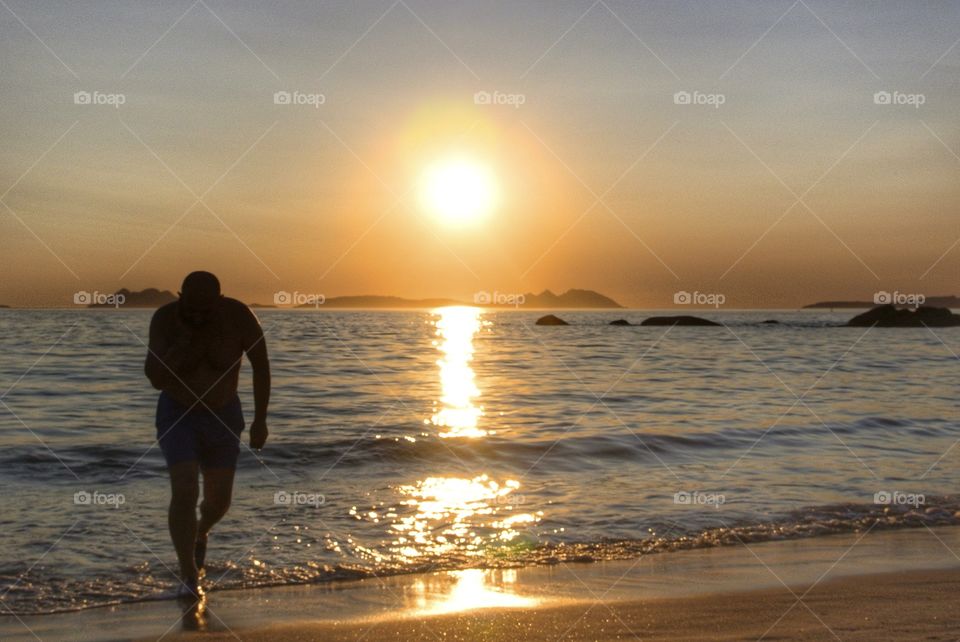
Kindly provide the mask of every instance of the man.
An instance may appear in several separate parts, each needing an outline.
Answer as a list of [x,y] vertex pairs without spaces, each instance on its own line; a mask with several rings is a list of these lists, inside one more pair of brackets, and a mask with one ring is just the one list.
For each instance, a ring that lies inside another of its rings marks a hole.
[[[244,418],[237,393],[239,373],[244,353],[252,364],[255,409],[250,431],[250,447],[256,449],[263,448],[268,434],[266,419],[270,393],[270,369],[263,332],[255,315],[242,302],[222,296],[218,279],[211,273],[197,271],[184,278],[178,301],[160,307],[152,317],[145,372],[152,385],[160,391],[156,417],[157,439],[167,463],[172,491],[168,520],[170,534],[179,560],[182,582],[177,596],[192,599],[203,597],[199,582],[205,559],[207,538],[211,529],[225,514],[230,504]],[[203,497],[197,521],[200,472],[203,477]]]

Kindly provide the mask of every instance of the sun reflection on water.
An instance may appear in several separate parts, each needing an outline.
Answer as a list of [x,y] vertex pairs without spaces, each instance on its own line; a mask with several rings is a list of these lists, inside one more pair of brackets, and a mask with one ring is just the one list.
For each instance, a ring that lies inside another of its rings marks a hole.
[[482,326],[481,311],[476,308],[464,306],[439,308],[433,312],[440,317],[435,321],[436,335],[441,339],[433,343],[443,355],[438,361],[442,396],[436,405],[440,406],[428,422],[443,429],[440,437],[461,437],[476,438],[485,436],[489,432],[478,427],[483,410],[473,402],[481,393],[475,382],[474,372],[470,364],[474,354],[473,339]]
[[415,600],[415,612],[419,615],[433,615],[459,612],[482,608],[529,608],[537,605],[540,600],[514,593],[517,576],[516,570],[491,570],[469,569],[461,571],[453,571],[438,578],[418,578],[413,584]]
[[407,560],[422,558],[432,559],[450,553],[472,556],[481,556],[493,548],[505,548],[522,545],[520,527],[540,521],[543,512],[516,512],[525,501],[524,497],[514,494],[520,485],[516,480],[508,480],[501,484],[482,474],[472,479],[453,477],[430,477],[415,484],[398,487],[404,498],[397,509],[389,511],[388,517],[392,519],[390,530],[396,537],[392,542],[393,551]]

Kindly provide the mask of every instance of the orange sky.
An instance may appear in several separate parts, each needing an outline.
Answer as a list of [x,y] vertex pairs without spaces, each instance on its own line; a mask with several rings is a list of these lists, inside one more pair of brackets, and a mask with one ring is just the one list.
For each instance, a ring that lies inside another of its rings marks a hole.
[[[109,5],[39,9],[28,3],[10,3],[32,34],[10,12],[0,16],[4,60],[0,216],[0,251],[4,264],[0,304],[69,305],[76,290],[174,289],[187,271],[206,268],[220,275],[225,292],[248,301],[270,302],[275,291],[469,298],[477,291],[520,292],[590,287],[631,306],[666,307],[677,290],[724,293],[731,307],[791,307],[822,299],[869,298],[878,290],[959,295],[960,255],[960,138],[957,33],[958,7],[856,10],[826,3],[789,3],[608,5],[491,3],[487,6],[423,1],[404,5],[336,3],[321,7],[282,4],[270,11],[210,3],[210,7]],[[474,225],[447,226],[423,209],[415,186],[425,166],[454,152],[489,167],[499,183],[499,207]],[[323,94],[323,105],[274,103],[276,91]],[[477,91],[520,96],[522,104],[475,104]],[[75,92],[122,96],[122,104],[76,104]],[[885,90],[896,96],[923,96],[923,104],[885,104],[874,95]],[[722,97],[722,104],[684,104],[675,93]]]

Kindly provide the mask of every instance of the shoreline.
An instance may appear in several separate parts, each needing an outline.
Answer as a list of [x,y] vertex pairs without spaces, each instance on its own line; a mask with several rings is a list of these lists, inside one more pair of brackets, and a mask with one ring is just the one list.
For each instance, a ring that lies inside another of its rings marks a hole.
[[[0,639],[44,639],[125,640],[190,639],[202,630],[204,639],[354,639],[373,626],[381,630],[374,638],[436,639],[420,626],[425,620],[451,639],[477,639],[478,631],[501,631],[505,640],[536,633],[553,640],[564,632],[549,628],[559,621],[572,626],[570,639],[617,639],[615,631],[633,640],[626,628],[643,632],[644,639],[686,639],[668,636],[683,630],[690,639],[720,639],[719,633],[757,638],[764,632],[754,630],[762,623],[772,624],[771,614],[787,600],[795,600],[785,587],[818,586],[813,592],[844,630],[843,640],[858,627],[855,619],[871,609],[919,609],[932,624],[943,622],[960,588],[960,527],[867,532],[673,552],[628,560],[489,570],[444,571],[319,584],[211,592],[205,614],[200,618],[171,600],[156,600],[57,614],[0,618]],[[785,621],[817,635],[804,639],[836,639],[799,605]],[[939,635],[940,629],[924,628],[918,619],[912,631]],[[696,631],[685,618],[704,626],[716,619],[716,628]],[[616,619],[607,607],[624,612]]]
[[[956,595],[960,587],[960,567],[948,570],[906,571],[844,577],[814,584],[715,594],[694,597],[614,601],[593,600],[531,609],[494,608],[438,615],[424,618],[387,619],[362,622],[289,623],[260,628],[204,634],[204,639],[218,642],[236,639],[265,642],[323,640],[334,642],[364,639],[427,640],[615,640],[671,641],[684,640],[757,640],[761,639],[890,641],[910,639],[955,640],[960,626],[960,611],[956,607]],[[194,640],[196,633],[178,633],[164,639]]]

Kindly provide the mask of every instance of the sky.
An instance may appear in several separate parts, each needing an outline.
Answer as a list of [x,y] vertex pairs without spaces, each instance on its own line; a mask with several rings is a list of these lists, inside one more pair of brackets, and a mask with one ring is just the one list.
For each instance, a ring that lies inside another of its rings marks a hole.
[[[791,307],[826,299],[868,299],[877,291],[960,295],[960,3],[800,0],[737,2],[371,0],[316,2],[193,0],[150,2],[1,0],[0,10],[0,262],[0,305],[71,306],[75,293],[156,287],[175,291],[186,272],[203,268],[219,274],[226,295],[268,304],[278,291],[325,295],[370,294],[466,299],[481,291],[505,293],[589,288],[636,307],[670,307],[678,291],[723,294],[727,307]],[[494,177],[496,205],[477,220],[450,222],[425,207],[421,193],[426,167],[465,158]]]

